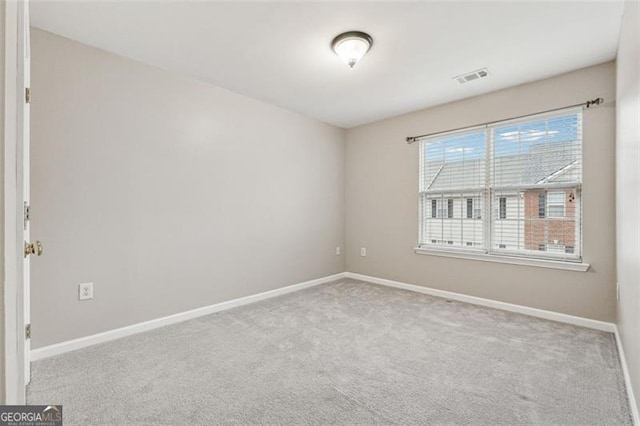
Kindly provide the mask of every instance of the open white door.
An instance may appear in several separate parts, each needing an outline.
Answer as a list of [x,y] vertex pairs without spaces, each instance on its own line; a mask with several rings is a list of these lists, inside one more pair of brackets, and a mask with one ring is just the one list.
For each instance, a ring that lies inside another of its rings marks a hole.
[[41,244],[30,242],[29,227],[29,194],[30,106],[30,93],[29,4],[28,0],[8,0],[4,2],[5,12],[5,49],[4,65],[5,79],[4,166],[5,205],[4,216],[5,246],[5,274],[4,278],[5,314],[5,387],[7,404],[24,404],[26,387],[30,379],[29,339],[30,335],[30,254],[42,254]]
[[23,15],[19,17],[22,26],[19,30],[19,34],[22,38],[18,44],[19,48],[18,61],[22,60],[22,64],[18,64],[19,74],[18,78],[20,91],[25,94],[22,106],[22,114],[19,113],[19,125],[21,124],[22,135],[19,134],[18,145],[22,144],[18,153],[18,186],[22,188],[22,195],[23,239],[25,246],[25,252],[22,258],[23,280],[23,321],[25,332],[23,360],[24,358],[24,367],[25,387],[30,381],[30,335],[31,331],[30,318],[30,254],[42,255],[42,249],[41,242],[31,243],[30,228],[30,22],[28,2],[26,1],[19,12]]

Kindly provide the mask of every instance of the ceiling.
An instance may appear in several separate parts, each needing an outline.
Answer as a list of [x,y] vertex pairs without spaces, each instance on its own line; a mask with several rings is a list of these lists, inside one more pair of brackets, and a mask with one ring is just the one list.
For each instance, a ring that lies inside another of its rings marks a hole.
[[[31,5],[32,24],[39,28],[165,69],[182,73],[340,127],[348,128],[407,112],[516,85],[614,59],[623,7],[622,2],[401,2],[225,2],[115,1],[111,2],[36,0]],[[333,36],[348,30],[367,31],[374,39],[374,46],[352,70],[329,49]],[[461,85],[452,77],[487,66],[491,76]]]

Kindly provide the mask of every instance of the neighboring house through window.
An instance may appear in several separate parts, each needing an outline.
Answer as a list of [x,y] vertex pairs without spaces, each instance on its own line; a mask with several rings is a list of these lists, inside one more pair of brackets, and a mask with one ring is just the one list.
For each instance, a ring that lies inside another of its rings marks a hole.
[[581,261],[581,231],[582,139],[582,111],[575,109],[438,135],[420,140],[420,247],[433,249],[479,251],[489,254],[508,254],[517,256],[550,258],[558,260]]

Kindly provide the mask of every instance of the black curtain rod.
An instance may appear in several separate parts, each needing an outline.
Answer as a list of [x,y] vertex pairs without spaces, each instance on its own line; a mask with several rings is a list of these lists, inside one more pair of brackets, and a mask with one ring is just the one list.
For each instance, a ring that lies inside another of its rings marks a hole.
[[490,125],[505,121],[528,117],[545,113],[553,112],[571,108],[580,107],[589,108],[594,105],[600,105],[604,103],[604,98],[597,98],[581,103],[564,107],[556,108],[529,114],[522,115],[495,121],[486,122],[475,125],[468,126],[447,130],[415,136],[406,137],[407,144],[411,144],[415,142],[419,139],[440,134],[453,132],[470,128]]

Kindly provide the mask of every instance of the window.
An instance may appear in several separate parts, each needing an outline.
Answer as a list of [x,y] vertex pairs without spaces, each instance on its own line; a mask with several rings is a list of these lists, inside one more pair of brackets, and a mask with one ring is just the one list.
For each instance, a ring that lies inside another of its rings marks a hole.
[[481,219],[481,215],[480,198],[467,198],[466,205],[466,215],[467,219]]
[[502,197],[500,198],[499,199],[499,218],[502,219],[506,219],[507,212],[506,201],[507,200],[506,197]]
[[544,192],[540,192],[538,196],[538,217],[541,218],[545,218],[546,216],[546,193]]
[[[430,214],[431,218],[451,218],[453,214],[453,209],[451,204],[447,200],[439,199],[431,199],[431,210]],[[446,200],[446,205],[444,204]]]
[[547,217],[552,218],[560,218],[564,217],[565,213],[565,192],[549,192],[547,195]]
[[561,253],[565,253],[565,246],[556,244],[549,244],[546,246],[546,250],[549,252]]
[[582,112],[575,109],[552,114],[540,115],[523,120],[514,120],[420,139],[420,247],[435,249],[471,251],[493,254],[575,261],[581,261],[581,201],[580,197],[582,182]]
[[437,217],[440,218],[444,218],[448,217],[448,210],[443,207],[444,203],[444,201],[442,200],[438,200],[438,213]]

